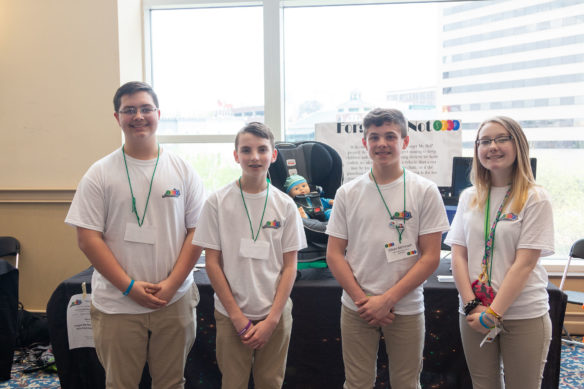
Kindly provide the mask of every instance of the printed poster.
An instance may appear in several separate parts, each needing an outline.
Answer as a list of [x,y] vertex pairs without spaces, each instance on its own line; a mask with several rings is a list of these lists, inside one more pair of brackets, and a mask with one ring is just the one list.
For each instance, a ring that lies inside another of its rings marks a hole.
[[[422,120],[408,122],[408,135],[410,139],[408,147],[402,151],[402,163],[405,168],[433,181],[439,186],[451,187],[452,181],[452,157],[462,155],[462,139],[459,120]],[[363,132],[362,123],[340,122],[342,123],[316,123],[315,128],[315,140],[328,144],[336,150],[342,158],[344,182],[347,182],[361,175],[371,168],[371,164],[367,152],[362,143]]]
[[71,297],[67,306],[67,328],[69,347],[71,349],[86,347],[95,347],[91,322],[90,313],[91,298],[90,294],[76,294]]

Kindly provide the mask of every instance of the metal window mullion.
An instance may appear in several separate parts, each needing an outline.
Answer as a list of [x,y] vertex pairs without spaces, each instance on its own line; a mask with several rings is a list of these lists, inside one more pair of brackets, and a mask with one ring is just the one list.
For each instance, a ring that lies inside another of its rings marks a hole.
[[263,7],[263,24],[264,54],[264,120],[266,125],[271,128],[274,133],[276,140],[284,140],[284,115],[283,62],[282,9],[280,5],[280,0],[265,0]]
[[233,143],[235,137],[234,133],[229,135],[158,135],[157,138],[158,142],[162,144],[175,143]]

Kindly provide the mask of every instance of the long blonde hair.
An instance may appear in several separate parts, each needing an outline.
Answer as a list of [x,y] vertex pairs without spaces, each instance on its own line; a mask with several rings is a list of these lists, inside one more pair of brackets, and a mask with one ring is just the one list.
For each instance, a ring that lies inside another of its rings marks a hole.
[[[516,158],[513,164],[511,188],[511,192],[509,197],[510,207],[510,211],[514,213],[519,213],[522,209],[528,197],[529,189],[535,185],[535,180],[531,168],[529,160],[529,146],[525,135],[520,125],[514,120],[508,117],[502,116],[497,116],[484,120],[478,128],[476,139],[478,140],[481,129],[488,123],[496,123],[500,125],[513,137],[513,141],[516,149]],[[474,151],[474,155],[470,177],[471,183],[476,187],[476,195],[471,202],[471,206],[484,207],[491,187],[491,174],[489,170],[482,166],[478,158],[478,146],[475,141]]]

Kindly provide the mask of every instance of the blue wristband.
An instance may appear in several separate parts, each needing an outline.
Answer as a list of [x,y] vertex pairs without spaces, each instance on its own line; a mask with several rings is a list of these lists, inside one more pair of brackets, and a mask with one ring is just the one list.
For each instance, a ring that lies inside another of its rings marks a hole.
[[490,330],[492,327],[487,326],[484,322],[483,319],[483,317],[485,314],[484,310],[479,317],[479,320],[482,326],[485,327],[485,328]]
[[132,279],[127,289],[123,293],[124,296],[127,296],[130,292],[134,284],[135,280],[133,279]]

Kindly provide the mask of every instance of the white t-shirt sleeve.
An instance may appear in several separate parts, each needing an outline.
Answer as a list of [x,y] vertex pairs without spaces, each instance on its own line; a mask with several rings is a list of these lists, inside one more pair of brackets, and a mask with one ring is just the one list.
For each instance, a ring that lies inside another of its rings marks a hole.
[[534,190],[531,194],[532,201],[528,201],[523,212],[523,220],[522,227],[517,247],[519,249],[534,249],[541,250],[540,257],[552,255],[554,252],[554,237],[553,214],[551,204],[547,195],[540,187],[539,190]]
[[443,232],[449,230],[449,224],[444,205],[438,188],[434,185],[428,187],[424,194],[423,205],[418,235],[423,235],[438,232]]
[[218,210],[218,200],[216,194],[212,194],[205,202],[199,219],[196,225],[195,233],[193,237],[192,244],[197,245],[204,248],[208,248],[216,250],[221,250],[221,238],[219,229]]
[[206,199],[206,193],[200,176],[191,168],[193,167],[187,166],[188,175],[188,179],[186,179],[186,195],[185,208],[185,224],[186,228],[192,228],[196,226]]
[[105,232],[106,208],[106,197],[104,191],[104,185],[101,181],[99,166],[93,165],[83,177],[78,186],[65,221],[68,224],[75,227],[80,227],[101,232]]
[[467,246],[465,234],[464,229],[464,215],[469,199],[469,191],[465,189],[460,196],[458,206],[449,231],[444,241],[444,243],[451,247],[454,244],[459,245],[465,247]]
[[288,202],[287,207],[286,226],[285,224],[282,239],[282,252],[284,253],[292,251],[297,251],[303,248],[307,247],[306,238],[302,221],[300,214],[297,209],[295,203],[291,202]]
[[332,209],[331,215],[326,229],[326,234],[342,239],[347,240],[348,238],[347,214],[346,211],[346,191],[341,187],[337,192]]

